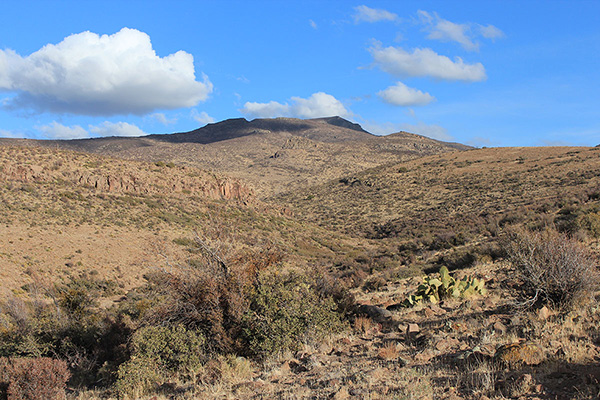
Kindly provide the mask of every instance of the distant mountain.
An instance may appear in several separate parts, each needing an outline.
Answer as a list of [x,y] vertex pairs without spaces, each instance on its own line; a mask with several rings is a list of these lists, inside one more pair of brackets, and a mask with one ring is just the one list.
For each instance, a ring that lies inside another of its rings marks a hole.
[[189,132],[146,136],[137,138],[111,137],[62,141],[27,141],[29,145],[39,145],[107,155],[127,159],[171,162],[215,171],[243,179],[251,184],[259,195],[265,196],[322,182],[384,164],[398,162],[422,156],[471,148],[460,144],[443,142],[404,132],[386,136],[376,136],[366,131],[359,125],[338,117],[330,117],[304,120],[291,118],[257,119],[251,121],[241,118],[222,121]]

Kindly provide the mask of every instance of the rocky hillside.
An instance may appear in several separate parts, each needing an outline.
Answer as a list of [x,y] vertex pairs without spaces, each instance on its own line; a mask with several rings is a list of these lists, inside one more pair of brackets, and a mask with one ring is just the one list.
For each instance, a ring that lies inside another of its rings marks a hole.
[[307,120],[287,118],[245,120],[235,119],[218,122],[190,132],[132,138],[103,138],[63,141],[3,141],[23,145],[38,145],[108,155],[124,159],[171,163],[181,166],[191,166],[226,174],[249,183],[260,197],[317,184],[347,174],[356,173],[379,165],[407,160],[422,156],[451,151],[468,149],[464,145],[441,142],[417,135],[402,132],[386,136],[375,136],[365,131],[358,125],[338,117]]
[[[0,182],[12,182],[38,184],[51,184],[57,182],[63,183],[67,182],[71,185],[92,188],[100,192],[118,193],[176,195],[184,192],[212,199],[221,199],[248,201],[253,198],[252,190],[238,180],[227,177],[220,177],[215,174],[196,169],[185,168],[162,162],[152,163],[124,163],[115,159],[105,159],[86,154],[63,153],[47,149],[25,149],[9,146],[0,146]],[[163,174],[166,167],[169,173]]]

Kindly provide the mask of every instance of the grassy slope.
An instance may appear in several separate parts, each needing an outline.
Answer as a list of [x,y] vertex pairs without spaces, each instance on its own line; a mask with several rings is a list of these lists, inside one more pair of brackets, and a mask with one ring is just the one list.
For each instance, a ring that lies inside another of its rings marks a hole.
[[[9,292],[24,293],[18,288],[34,279],[56,279],[74,276],[89,270],[117,281],[127,289],[141,284],[143,273],[190,256],[174,240],[183,238],[190,239],[197,234],[218,251],[228,256],[247,250],[274,247],[287,254],[288,262],[303,265],[334,257],[338,251],[362,246],[359,241],[336,234],[325,233],[324,229],[305,223],[300,223],[286,215],[284,209],[265,205],[259,201],[239,182],[191,167],[176,167],[165,164],[125,161],[94,155],[49,149],[2,146],[0,150],[0,275],[3,283],[0,296],[5,297]],[[232,199],[225,199],[219,188],[230,187]],[[107,185],[107,178],[116,184]]]
[[481,149],[430,156],[402,163],[376,168],[302,191],[289,193],[273,200],[289,204],[300,219],[317,223],[356,236],[409,238],[451,230],[458,232],[465,230],[474,234],[489,233],[496,225],[529,213],[553,216],[559,209],[585,202],[597,195],[600,185],[600,148],[564,148],[505,148]]

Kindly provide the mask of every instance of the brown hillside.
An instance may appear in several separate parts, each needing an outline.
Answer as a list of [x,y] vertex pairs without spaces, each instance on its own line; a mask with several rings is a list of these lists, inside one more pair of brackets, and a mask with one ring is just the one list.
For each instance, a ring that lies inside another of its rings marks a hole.
[[365,131],[358,125],[338,117],[307,120],[286,118],[246,120],[242,119],[232,119],[209,125],[191,132],[165,135],[154,135],[138,138],[104,138],[63,141],[28,141],[27,145],[40,145],[108,155],[124,159],[172,162],[178,165],[199,167],[242,179],[252,185],[256,192],[260,196],[301,188],[384,164],[407,160],[422,156],[457,150],[465,150],[467,146],[441,142],[417,135],[402,133],[386,136],[375,136]]
[[588,203],[594,203],[600,194],[600,148],[541,147],[537,148],[501,148],[481,149],[436,155],[372,169],[359,174],[351,175],[302,191],[291,192],[272,200],[289,204],[299,218],[356,236],[379,238],[420,238],[427,242],[437,235],[463,235],[470,238],[476,235],[493,235],[503,224],[531,219],[531,223],[545,224],[554,222],[566,224],[577,215],[571,213]]
[[250,189],[238,180],[198,169],[160,162],[154,163],[120,160],[103,156],[37,147],[0,146],[0,280],[2,284],[0,299],[37,279],[55,281],[91,272],[130,288],[141,284],[143,274],[155,268],[177,263],[190,257],[180,243],[188,243],[197,233],[210,246],[229,256],[266,247],[285,252],[291,262],[303,266],[310,260],[335,257],[335,251],[357,243],[337,235],[325,234],[322,228],[297,223],[286,215],[284,209],[265,205],[257,200]]

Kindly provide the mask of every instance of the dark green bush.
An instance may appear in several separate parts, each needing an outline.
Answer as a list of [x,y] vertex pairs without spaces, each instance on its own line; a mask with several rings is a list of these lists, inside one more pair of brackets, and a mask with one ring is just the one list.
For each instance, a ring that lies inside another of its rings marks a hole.
[[130,344],[131,350],[131,358],[119,367],[116,388],[120,395],[124,397],[130,396],[135,398],[143,394],[166,379],[171,378],[180,378],[190,380],[200,367],[205,357],[204,347],[205,341],[201,334],[186,329],[182,326],[165,327],[161,326],[148,326],[140,329],[133,334]]
[[294,351],[299,349],[303,343],[313,343],[321,340],[329,335],[344,330],[344,325],[333,298],[321,298],[307,276],[293,272],[283,274],[271,273],[261,274],[252,297],[250,308],[244,319],[244,338],[248,345],[248,349],[251,354],[262,358],[288,350]]

